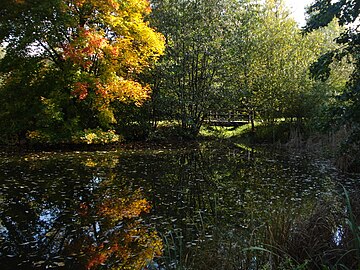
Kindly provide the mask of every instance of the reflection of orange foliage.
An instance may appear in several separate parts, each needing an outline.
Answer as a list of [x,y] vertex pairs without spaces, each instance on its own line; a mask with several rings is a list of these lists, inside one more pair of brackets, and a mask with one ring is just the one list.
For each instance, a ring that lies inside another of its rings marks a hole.
[[111,248],[103,250],[104,246],[103,244],[98,248],[96,248],[100,250],[95,250],[95,248],[91,251],[94,253],[90,260],[88,262],[86,268],[89,269],[93,268],[93,267],[104,263],[111,254],[112,252],[117,251],[115,250],[119,248],[117,247],[119,246],[115,245],[115,248]]
[[108,200],[103,203],[99,210],[101,215],[108,217],[114,220],[122,220],[125,218],[133,218],[139,216],[143,212],[149,212],[150,206],[146,199],[142,199],[131,201],[121,198],[113,198],[115,199]]
[[[111,258],[115,259],[119,262],[118,269],[143,269],[149,261],[153,260],[154,257],[161,256],[163,245],[161,239],[156,232],[150,232],[145,228],[138,229],[129,229],[127,233],[115,235],[105,244],[103,243],[97,246],[93,246],[86,250],[86,253],[90,255],[90,259],[87,261],[86,268],[89,269],[96,269],[100,264],[104,264]],[[139,224],[135,222],[133,225],[139,226]],[[117,242],[122,239],[121,245]]]
[[88,214],[89,207],[88,206],[86,203],[81,203],[80,205],[79,214],[82,216],[84,216]]
[[[147,200],[143,197],[140,190],[132,191],[127,189],[123,190],[107,188],[100,193],[99,200],[95,205],[81,204],[79,211],[82,221],[88,221],[91,226],[86,226],[82,237],[77,236],[66,248],[68,254],[75,253],[86,254],[82,261],[85,265],[86,269],[97,269],[102,264],[106,264],[109,268],[120,269],[142,269],[157,256],[161,256],[163,247],[162,240],[155,231],[138,218],[143,213],[148,213],[150,209],[150,205]],[[92,221],[93,216],[100,217],[98,222]],[[95,222],[99,228],[96,233],[88,228],[95,230]],[[109,182],[105,181],[101,184],[108,186]]]

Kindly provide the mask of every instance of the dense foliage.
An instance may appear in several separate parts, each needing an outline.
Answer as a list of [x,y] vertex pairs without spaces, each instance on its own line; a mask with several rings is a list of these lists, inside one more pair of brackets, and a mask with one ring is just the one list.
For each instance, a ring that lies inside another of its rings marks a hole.
[[336,100],[329,107],[325,119],[329,122],[333,123],[332,128],[345,130],[347,134],[341,139],[344,146],[342,150],[340,161],[345,169],[353,169],[358,170],[359,163],[357,157],[360,152],[360,55],[360,34],[359,30],[360,24],[360,1],[354,0],[339,1],[335,2],[327,0],[318,0],[308,9],[309,17],[305,30],[307,32],[326,26],[335,18],[339,21],[340,25],[346,26],[336,39],[339,46],[320,57],[317,63],[313,64],[312,71],[314,76],[324,81],[329,80],[329,76],[338,66],[339,61],[345,61],[352,65],[351,73],[346,83],[346,87],[336,93]]
[[[242,111],[248,115],[254,132],[256,118],[272,125],[280,119],[302,126],[311,120],[316,129],[328,130],[334,121],[329,121],[329,112],[341,119],[346,119],[353,124],[357,123],[359,107],[357,97],[359,63],[358,34],[353,24],[358,16],[358,1],[318,1],[308,9],[310,16],[305,30],[317,29],[305,35],[290,15],[282,0],[267,0],[262,2],[251,0],[173,0],[151,1],[79,0],[21,1],[7,0],[0,14],[0,35],[2,47],[0,66],[1,78],[0,138],[2,143],[21,142],[40,142],[105,143],[118,141],[122,138],[146,138],[161,120],[170,120],[179,123],[178,135],[192,138],[197,136],[204,122],[212,112]],[[352,25],[346,29],[342,25]],[[342,102],[337,99],[340,94]],[[347,59],[340,61],[345,55]]]
[[[0,14],[0,37],[5,46],[6,54],[0,63],[4,81],[1,90],[2,107],[0,113],[3,137],[16,135],[19,139],[30,138],[49,142],[57,140],[74,141],[83,139],[90,134],[97,134],[112,129],[117,120],[114,115],[114,103],[131,102],[139,105],[148,98],[150,90],[146,84],[142,84],[138,78],[139,73],[162,53],[164,44],[162,36],[153,30],[144,19],[150,12],[150,5],[148,1],[118,1],[106,0],[102,1],[84,0],[19,1],[6,0]],[[111,136],[110,141],[117,140],[116,136]]]
[[[217,108],[224,96],[224,73],[227,57],[227,41],[230,37],[229,28],[231,27],[230,20],[232,6],[231,1],[223,0],[200,0],[194,1],[167,0],[163,1],[152,1],[154,7],[152,21],[166,37],[167,50],[153,75],[153,81],[156,86],[158,107],[157,111],[169,117],[180,121],[184,135],[190,136],[197,135],[204,119],[210,110]],[[170,105],[170,108],[164,108],[162,104]]]
[[[329,28],[305,36],[292,18],[282,1],[267,0],[262,4],[250,0],[236,1],[225,0],[219,1],[174,1],[154,1],[152,21],[166,37],[167,47],[166,53],[151,76],[155,92],[153,96],[153,112],[158,119],[174,119],[180,122],[184,134],[188,136],[197,134],[203,122],[211,111],[223,111],[238,110],[246,112],[250,117],[254,129],[254,117],[271,122],[281,118],[302,120],[313,118],[334,90],[334,85],[338,84],[339,79],[327,82],[326,86],[309,75],[309,67],[322,54],[337,46],[333,40],[340,32],[337,22],[333,22]],[[332,80],[340,74],[332,75]]]
[[233,59],[230,64],[232,72],[232,85],[235,91],[236,99],[240,101],[237,106],[238,110],[243,108],[252,116],[252,121],[256,115],[264,120],[272,122],[279,118],[295,119],[299,120],[311,117],[316,107],[321,101],[324,93],[315,89],[315,81],[310,78],[308,71],[310,65],[332,42],[325,42],[325,34],[320,32],[313,35],[305,36],[301,35],[300,30],[281,1],[266,1],[264,5],[247,7],[241,20],[240,26],[234,29],[234,38],[232,44]]

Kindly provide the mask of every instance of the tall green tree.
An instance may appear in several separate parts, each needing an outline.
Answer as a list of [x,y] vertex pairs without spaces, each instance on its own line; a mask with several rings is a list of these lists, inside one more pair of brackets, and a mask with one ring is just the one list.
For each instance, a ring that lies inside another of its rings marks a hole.
[[158,67],[157,72],[154,76],[157,87],[157,97],[164,103],[169,104],[172,110],[166,110],[172,117],[179,120],[184,133],[192,136],[197,134],[208,112],[216,107],[225,95],[222,88],[223,81],[221,77],[224,68],[226,56],[226,41],[228,37],[228,23],[230,15],[232,1],[220,0],[164,0],[160,1],[154,0],[152,17],[154,24],[166,37],[166,53]]
[[344,26],[342,33],[337,37],[336,41],[340,46],[321,56],[313,67],[312,71],[314,76],[324,81],[326,81],[337,66],[335,61],[344,60],[350,62],[353,66],[352,73],[347,81],[345,90],[338,93],[337,100],[334,107],[331,111],[330,118],[332,122],[337,122],[337,127],[344,127],[348,131],[348,135],[344,137],[342,142],[345,146],[342,150],[342,154],[339,159],[339,163],[345,169],[351,169],[359,171],[359,165],[358,156],[360,152],[360,34],[359,30],[360,24],[360,1],[356,0],[343,0],[334,2],[329,0],[317,0],[308,9],[308,18],[307,23],[304,29],[305,32],[310,32],[325,26],[329,24],[336,17],[340,24]]
[[322,97],[314,91],[314,81],[310,78],[308,70],[312,62],[325,50],[325,46],[321,45],[326,37],[324,33],[318,33],[307,36],[303,36],[295,21],[290,17],[290,13],[281,0],[267,0],[264,4],[247,6],[250,10],[239,21],[241,26],[235,30],[233,45],[233,58],[232,67],[235,90],[238,94],[239,107],[245,108],[251,116],[252,124],[254,129],[253,119],[255,114],[271,122],[278,118],[292,118],[301,119],[308,116]]

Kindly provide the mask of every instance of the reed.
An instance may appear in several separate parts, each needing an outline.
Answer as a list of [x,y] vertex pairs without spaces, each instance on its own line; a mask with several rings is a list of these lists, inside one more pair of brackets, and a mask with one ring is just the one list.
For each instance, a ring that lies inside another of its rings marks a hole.
[[163,235],[164,244],[163,269],[195,269],[200,270],[205,269],[230,270],[234,269],[259,270],[295,270],[315,269],[330,270],[349,270],[360,269],[360,197],[358,192],[349,192],[344,189],[344,196],[332,196],[317,203],[312,209],[311,213],[292,213],[284,206],[282,210],[276,213],[272,213],[265,223],[259,223],[258,218],[250,219],[246,230],[229,226],[209,215],[204,215],[200,212],[191,222],[193,227],[193,233],[188,233],[185,226],[181,231],[178,227]]

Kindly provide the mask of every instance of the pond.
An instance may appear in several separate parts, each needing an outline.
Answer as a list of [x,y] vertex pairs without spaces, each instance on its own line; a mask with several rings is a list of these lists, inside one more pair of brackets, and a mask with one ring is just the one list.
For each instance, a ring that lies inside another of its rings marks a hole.
[[[11,154],[4,152],[0,155],[0,269],[217,269],[258,269],[276,261],[279,256],[271,256],[271,248],[284,248],[284,253],[291,254],[291,241],[299,241],[293,234],[295,224],[302,220],[309,220],[320,204],[331,206],[329,211],[342,202],[341,185],[350,186],[355,179],[342,177],[332,166],[330,162],[305,153],[267,149],[252,149],[237,147],[227,147],[206,143],[188,145],[147,147],[114,151],[40,152]],[[340,224],[330,229],[330,241],[332,245],[340,245],[342,232]]]

